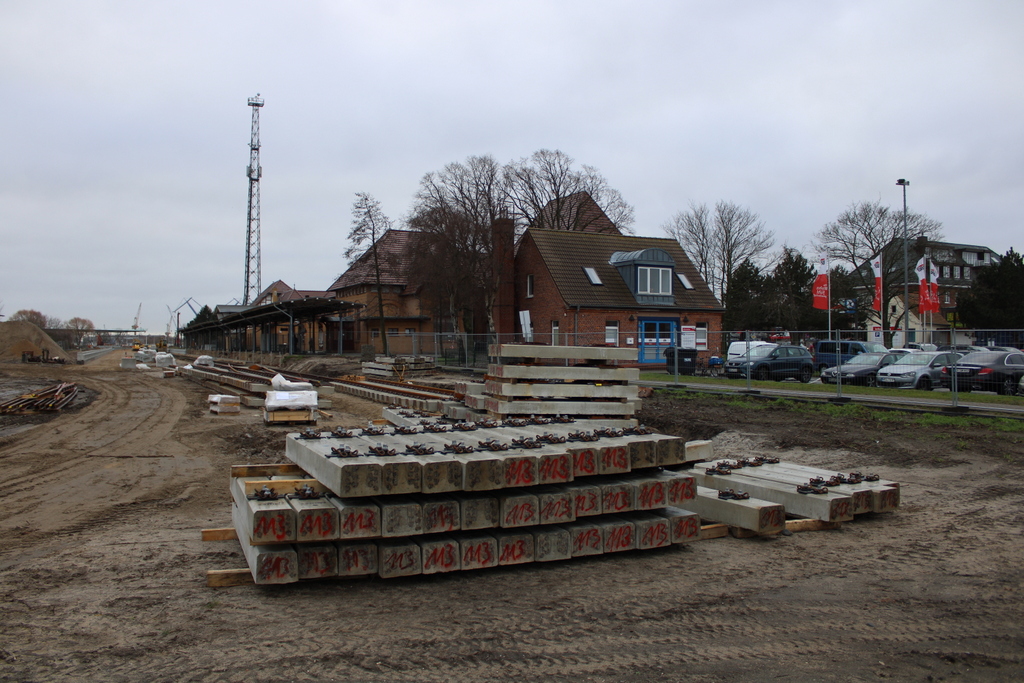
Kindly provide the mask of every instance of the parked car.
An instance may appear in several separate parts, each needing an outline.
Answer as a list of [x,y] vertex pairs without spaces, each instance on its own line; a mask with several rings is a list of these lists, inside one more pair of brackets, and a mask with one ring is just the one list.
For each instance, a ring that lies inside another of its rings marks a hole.
[[959,358],[959,354],[951,352],[916,352],[901,356],[897,363],[880,369],[877,373],[876,378],[878,387],[913,388],[924,390],[929,390],[942,385],[943,369],[950,365]]
[[894,354],[903,355],[920,351],[919,349],[903,348],[894,348],[889,350],[889,352]]
[[813,375],[813,365],[811,353],[801,345],[761,345],[750,349],[749,356],[745,354],[725,362],[724,370],[726,377],[739,379],[747,376],[748,371],[751,378],[760,380],[793,378],[805,383],[810,382]]
[[1013,347],[1001,346],[985,346],[984,348],[990,351],[1005,352],[1017,352],[1021,350]]
[[962,355],[974,352],[984,351],[988,350],[984,347],[972,345],[962,345],[944,345],[939,347],[937,351],[954,351],[959,353]]
[[982,351],[968,354],[958,360],[955,368],[944,369],[943,386],[950,387],[952,383],[952,374],[955,369],[958,390],[967,391],[994,391],[1000,394],[1011,395],[1017,393],[1019,383],[1024,376],[1024,355],[1021,351],[1009,352]]
[[862,353],[875,352],[885,353],[889,351],[883,344],[875,342],[820,340],[815,344],[813,358],[813,365],[819,372],[826,368],[844,364],[857,355]]
[[905,344],[905,347],[914,351],[935,351],[939,350],[935,344],[927,343],[920,343],[910,342]]
[[821,371],[821,379],[823,383],[833,384],[837,382],[837,375],[841,375],[841,379],[844,384],[859,384],[869,386],[876,386],[876,374],[881,368],[898,363],[902,355],[892,352],[888,353],[872,352],[857,355],[841,366],[828,368]]
[[746,352],[749,344],[750,349],[761,346],[770,346],[774,347],[776,343],[755,340],[748,341],[738,341],[730,343],[727,350],[726,361],[743,356]]

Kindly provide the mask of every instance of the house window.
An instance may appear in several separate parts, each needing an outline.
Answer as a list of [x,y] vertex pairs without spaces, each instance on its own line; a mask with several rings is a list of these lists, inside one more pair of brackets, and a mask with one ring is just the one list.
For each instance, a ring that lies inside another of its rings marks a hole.
[[960,279],[960,266],[953,266],[952,269],[953,275],[951,276],[955,279]]
[[944,303],[946,304],[950,304],[951,302],[951,296],[949,292],[944,293]]
[[604,285],[595,269],[591,267],[584,267],[583,269],[591,285]]
[[661,268],[641,266],[637,268],[638,284],[637,290],[639,294],[664,295],[671,295],[672,291],[671,286],[671,278],[672,270],[668,268]]
[[947,265],[946,266],[942,266],[942,277],[947,279],[951,277],[951,267]]
[[397,335],[398,333],[398,329],[397,327],[387,328],[387,333],[390,335]]
[[534,277],[531,273],[526,276],[526,298],[534,298]]
[[605,327],[604,344],[618,345],[618,332],[619,330],[618,321],[613,320],[611,321],[606,321]]
[[555,346],[560,344],[559,331],[559,323],[554,320],[551,324],[551,345]]
[[708,347],[708,323],[704,322],[698,322],[696,325],[696,348],[699,350],[706,350]]
[[688,279],[682,272],[677,272],[676,275],[679,280],[684,288],[688,290],[692,290],[695,289],[691,282]]
[[971,271],[970,266],[963,266],[963,278],[966,279],[970,279],[971,277]]
[[409,328],[405,328],[405,334],[411,336],[415,334],[415,328],[407,327]]
[[378,329],[372,329],[371,332],[371,338],[374,339],[378,339],[380,336],[380,330]]

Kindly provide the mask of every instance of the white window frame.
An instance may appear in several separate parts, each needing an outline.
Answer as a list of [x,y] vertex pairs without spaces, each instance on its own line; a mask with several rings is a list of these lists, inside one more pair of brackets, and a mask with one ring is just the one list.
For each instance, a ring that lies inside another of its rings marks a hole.
[[605,328],[604,343],[618,346],[619,340],[619,325],[618,321],[606,321]]
[[708,346],[708,322],[698,322],[695,324],[696,328],[696,332],[695,337],[697,350],[707,350]]
[[[669,296],[672,294],[671,278],[672,272],[672,268],[665,268],[650,266],[637,266],[637,290],[638,294]],[[658,283],[658,289],[654,290],[651,285],[652,281],[656,279]],[[656,274],[656,278],[651,276]]]
[[526,277],[526,298],[534,298],[534,275],[528,274]]
[[960,279],[960,276],[961,270],[960,266],[953,266],[952,269],[952,277],[955,279]]
[[560,345],[560,326],[559,321],[551,321],[551,345],[556,346]]
[[603,285],[603,284],[596,270],[592,267],[583,267],[584,272],[588,279],[591,285],[599,286],[597,285]]
[[676,275],[683,287],[688,290],[693,290],[695,288],[686,276],[686,275],[681,272],[677,272]]

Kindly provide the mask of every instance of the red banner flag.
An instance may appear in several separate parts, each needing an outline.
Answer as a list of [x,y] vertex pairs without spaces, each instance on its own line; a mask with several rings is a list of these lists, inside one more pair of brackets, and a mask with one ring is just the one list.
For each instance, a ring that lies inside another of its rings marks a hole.
[[918,314],[920,315],[932,310],[931,295],[931,290],[927,280],[928,270],[925,257],[921,257],[917,263],[915,268],[919,281],[919,291]]
[[813,307],[817,309],[827,310],[829,307],[830,296],[829,285],[828,260],[826,254],[820,254],[818,261],[818,270],[816,278],[813,285]]
[[883,285],[882,284],[882,257],[880,253],[874,260],[873,258],[871,265],[875,282],[875,288],[872,306],[873,310],[881,312],[882,308]]

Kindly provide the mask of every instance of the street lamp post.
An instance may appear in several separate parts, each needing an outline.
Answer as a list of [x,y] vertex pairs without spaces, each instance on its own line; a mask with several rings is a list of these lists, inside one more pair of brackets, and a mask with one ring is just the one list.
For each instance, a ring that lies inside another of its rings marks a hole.
[[903,346],[905,347],[909,337],[909,269],[908,246],[907,242],[908,236],[906,189],[911,183],[907,180],[902,178],[897,180],[896,184],[903,187],[903,244],[904,266],[904,331]]

